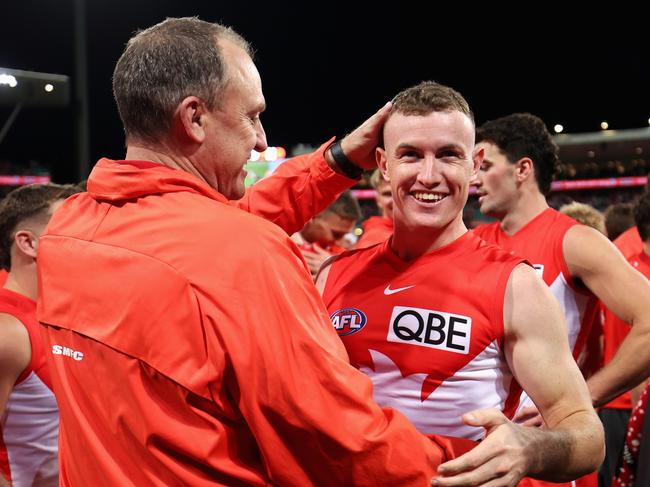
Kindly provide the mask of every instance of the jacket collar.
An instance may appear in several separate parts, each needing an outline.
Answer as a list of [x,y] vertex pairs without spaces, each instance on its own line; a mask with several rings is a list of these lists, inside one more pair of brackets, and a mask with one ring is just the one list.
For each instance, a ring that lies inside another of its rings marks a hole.
[[97,200],[115,202],[128,200],[148,195],[178,192],[190,192],[202,195],[221,202],[227,202],[226,198],[220,193],[196,177],[184,171],[147,161],[117,161],[104,158],[99,160],[90,174],[87,185],[89,195]]

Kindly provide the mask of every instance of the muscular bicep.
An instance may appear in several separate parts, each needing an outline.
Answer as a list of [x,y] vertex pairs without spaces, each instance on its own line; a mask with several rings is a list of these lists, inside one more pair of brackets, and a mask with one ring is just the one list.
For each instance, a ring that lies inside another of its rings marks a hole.
[[4,412],[9,396],[19,376],[28,365],[31,358],[31,347],[27,331],[23,325],[14,317],[5,313],[0,313],[0,415]]
[[565,257],[571,276],[580,280],[611,310],[624,321],[633,324],[645,316],[650,318],[650,309],[647,305],[650,301],[650,282],[627,262],[619,251],[603,236],[594,230],[583,226],[575,226],[568,231],[563,244]]
[[535,403],[547,424],[552,428],[564,419],[578,411],[592,408],[585,383],[571,354],[568,341],[566,325],[561,307],[543,281],[537,276],[532,268],[522,264],[514,269],[508,282],[504,304],[505,342],[506,357],[516,379]]

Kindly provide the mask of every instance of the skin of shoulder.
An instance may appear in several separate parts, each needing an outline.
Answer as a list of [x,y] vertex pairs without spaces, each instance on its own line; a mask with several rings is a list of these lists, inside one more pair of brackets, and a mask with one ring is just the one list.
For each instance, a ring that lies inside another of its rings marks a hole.
[[578,279],[614,312],[618,316],[625,321],[632,322],[645,307],[640,305],[650,300],[650,288],[646,279],[629,264],[617,248],[605,237],[594,229],[581,225],[576,225],[567,232],[563,244],[564,257],[572,277]]

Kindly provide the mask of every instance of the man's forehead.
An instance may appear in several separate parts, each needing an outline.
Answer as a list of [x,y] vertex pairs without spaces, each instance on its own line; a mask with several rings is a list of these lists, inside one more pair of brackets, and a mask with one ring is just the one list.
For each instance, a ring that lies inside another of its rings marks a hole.
[[472,147],[474,142],[474,124],[468,116],[459,111],[435,111],[425,115],[411,115],[396,113],[390,116],[384,127],[384,139],[386,146],[411,145],[416,146],[434,143],[441,146],[459,146],[465,149]]

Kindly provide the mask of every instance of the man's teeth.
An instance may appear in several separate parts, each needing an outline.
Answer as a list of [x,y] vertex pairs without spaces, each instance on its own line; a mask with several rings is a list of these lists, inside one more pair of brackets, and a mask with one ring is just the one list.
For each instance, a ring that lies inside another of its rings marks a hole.
[[418,200],[430,202],[437,202],[441,200],[446,196],[441,194],[428,193],[424,193],[418,192],[419,193],[414,193],[414,197]]

